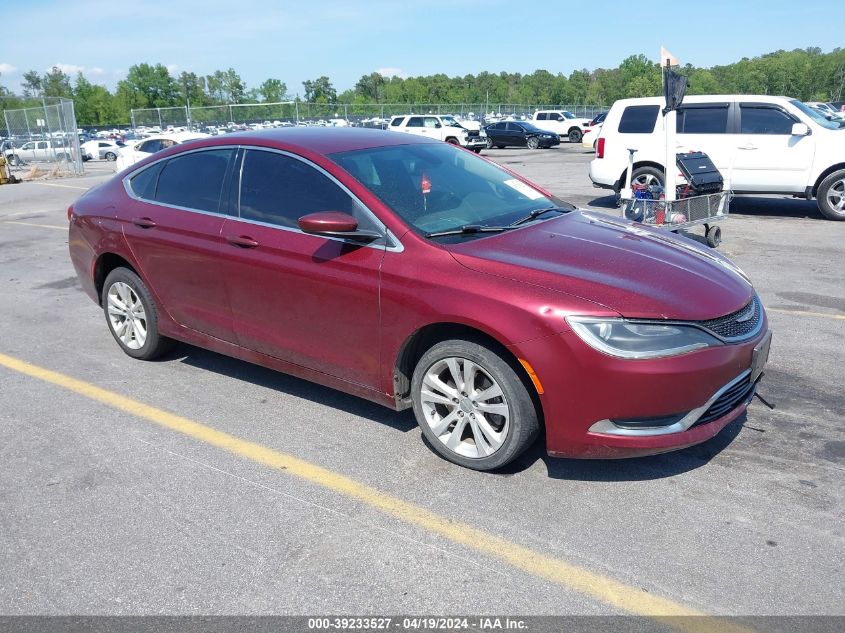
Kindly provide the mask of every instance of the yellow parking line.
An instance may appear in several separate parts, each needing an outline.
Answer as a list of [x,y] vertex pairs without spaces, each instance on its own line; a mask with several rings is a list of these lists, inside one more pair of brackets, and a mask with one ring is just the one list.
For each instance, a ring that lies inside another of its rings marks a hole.
[[[490,557],[507,563],[518,569],[566,588],[571,589],[630,613],[661,618],[661,622],[674,628],[696,633],[711,632],[716,624],[707,617],[687,617],[704,615],[673,601],[506,540],[493,534],[464,523],[451,520],[423,507],[392,496],[340,474],[298,458],[238,437],[71,377],[0,353],[0,366],[63,388],[90,399],[263,465],[273,468],[354,499],[411,525],[421,528]],[[720,620],[719,631],[746,632],[749,630]]]
[[774,308],[766,308],[766,312],[773,312],[783,314],[788,314],[800,316],[804,316],[826,318],[837,320],[845,320],[845,315],[837,314],[821,313],[809,311],[793,310]]
[[56,183],[52,183],[33,181],[22,181],[24,182],[28,182],[39,185],[63,188],[68,188],[82,190],[87,191],[91,187],[86,187],[70,185]]
[[3,221],[3,223],[8,224],[12,224],[26,226],[36,227],[41,228],[56,229],[64,231],[68,231],[68,227],[66,226],[51,225],[43,224],[39,224],[20,221]]

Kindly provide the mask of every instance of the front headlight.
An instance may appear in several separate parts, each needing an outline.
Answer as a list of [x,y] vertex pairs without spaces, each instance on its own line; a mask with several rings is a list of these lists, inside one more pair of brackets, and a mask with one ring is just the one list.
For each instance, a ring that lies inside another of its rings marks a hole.
[[696,327],[678,324],[640,323],[617,319],[570,316],[566,318],[575,333],[586,343],[595,349],[612,356],[629,359],[646,359],[678,355],[694,350],[723,344],[717,338]]

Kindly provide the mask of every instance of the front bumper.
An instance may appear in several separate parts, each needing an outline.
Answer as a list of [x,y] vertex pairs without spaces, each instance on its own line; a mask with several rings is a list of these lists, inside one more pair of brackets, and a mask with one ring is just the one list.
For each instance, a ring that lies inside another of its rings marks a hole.
[[513,352],[529,361],[546,392],[540,396],[546,427],[547,451],[551,456],[585,458],[620,458],[654,454],[684,448],[710,439],[744,412],[754,395],[756,386],[750,379],[755,347],[768,336],[767,323],[763,323],[760,333],[751,340],[737,344],[728,344],[667,358],[634,361],[611,357],[590,348],[571,331],[557,336],[563,340],[553,342],[547,338],[519,344]]
[[466,141],[464,146],[468,149],[477,149],[479,148],[484,149],[487,145],[487,141],[486,137],[467,137]]

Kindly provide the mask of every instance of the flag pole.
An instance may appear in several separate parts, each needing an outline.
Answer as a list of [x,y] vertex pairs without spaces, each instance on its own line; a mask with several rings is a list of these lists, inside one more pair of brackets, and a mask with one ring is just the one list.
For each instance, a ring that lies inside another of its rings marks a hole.
[[[666,201],[674,201],[676,198],[676,176],[677,172],[676,159],[677,148],[676,147],[676,130],[677,114],[674,108],[665,112],[664,119],[665,141],[665,165],[664,192]],[[671,62],[668,55],[665,61],[665,65],[662,70],[665,107],[669,108],[668,77]]]

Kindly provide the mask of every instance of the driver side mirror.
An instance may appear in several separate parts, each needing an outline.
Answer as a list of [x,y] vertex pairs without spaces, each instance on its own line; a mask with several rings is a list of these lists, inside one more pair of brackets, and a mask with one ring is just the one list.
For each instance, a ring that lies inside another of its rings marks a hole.
[[807,136],[811,134],[809,126],[803,123],[794,123],[792,127],[791,134],[794,136]]
[[330,237],[340,237],[365,242],[373,241],[382,237],[380,233],[374,231],[358,230],[358,221],[349,214],[338,211],[324,211],[310,214],[300,217],[298,221],[299,228],[305,233]]

